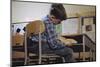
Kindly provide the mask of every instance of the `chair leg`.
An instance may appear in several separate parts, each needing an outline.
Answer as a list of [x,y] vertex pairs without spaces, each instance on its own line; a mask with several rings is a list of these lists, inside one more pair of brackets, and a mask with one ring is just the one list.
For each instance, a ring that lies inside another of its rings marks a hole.
[[63,63],[65,63],[65,59],[66,58],[62,57],[61,56]]
[[41,33],[39,31],[39,64],[43,63],[42,62],[42,51],[41,40]]

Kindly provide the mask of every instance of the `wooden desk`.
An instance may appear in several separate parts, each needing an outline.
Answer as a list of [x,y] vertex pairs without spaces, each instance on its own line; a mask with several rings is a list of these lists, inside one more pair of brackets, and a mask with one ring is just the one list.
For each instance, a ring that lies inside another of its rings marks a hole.
[[85,61],[85,52],[90,50],[88,49],[90,48],[86,47],[85,42],[84,34],[77,34],[75,35],[62,35],[63,37],[68,39],[68,38],[76,40],[78,42],[74,45],[70,46],[70,48],[72,48],[74,52],[79,52],[79,56],[80,56],[80,52],[83,52],[83,61]]

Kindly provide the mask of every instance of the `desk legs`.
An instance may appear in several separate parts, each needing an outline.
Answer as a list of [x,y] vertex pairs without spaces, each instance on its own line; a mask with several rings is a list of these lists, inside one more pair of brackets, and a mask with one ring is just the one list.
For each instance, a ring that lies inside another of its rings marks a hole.
[[85,36],[83,34],[83,61],[85,61]]

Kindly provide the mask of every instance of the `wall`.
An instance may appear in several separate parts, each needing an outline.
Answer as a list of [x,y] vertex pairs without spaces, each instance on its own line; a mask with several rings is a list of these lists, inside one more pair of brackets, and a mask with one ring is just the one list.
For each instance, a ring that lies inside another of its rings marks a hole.
[[[42,18],[49,13],[50,8],[51,4],[49,3],[41,3],[27,2],[19,2],[13,1],[12,4],[12,23],[19,22],[24,22],[33,20],[37,19],[41,19]],[[89,16],[95,13],[95,7],[93,6],[88,6],[78,5],[64,4],[64,6],[66,10],[67,16],[70,17],[84,16],[88,15]]]
[[43,4],[41,3],[27,2],[17,2],[13,1],[12,4],[12,23],[21,22],[25,22],[34,20],[43,18],[45,16],[48,14],[50,8],[50,4],[45,4],[47,3]]

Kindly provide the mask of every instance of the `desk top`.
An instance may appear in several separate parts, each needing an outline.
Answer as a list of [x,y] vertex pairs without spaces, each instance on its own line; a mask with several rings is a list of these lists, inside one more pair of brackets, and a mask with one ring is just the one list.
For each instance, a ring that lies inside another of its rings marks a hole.
[[71,36],[69,37],[76,36],[81,36],[85,34],[64,34],[60,36]]
[[83,43],[83,34],[77,34],[73,35],[63,35],[62,37],[66,38],[66,39],[70,38],[68,39],[73,39],[77,41],[77,43]]

